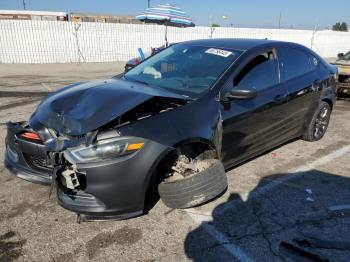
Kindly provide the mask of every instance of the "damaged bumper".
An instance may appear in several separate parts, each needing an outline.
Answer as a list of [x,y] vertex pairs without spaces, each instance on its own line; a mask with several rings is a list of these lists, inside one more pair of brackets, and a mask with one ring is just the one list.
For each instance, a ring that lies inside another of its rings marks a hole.
[[4,163],[6,168],[14,175],[18,177],[35,183],[46,184],[50,184],[53,170],[51,166],[47,164],[47,150],[46,146],[39,141],[30,141],[30,140],[20,136],[20,135],[26,131],[22,123],[15,124],[9,123],[8,126],[8,130],[6,138],[6,147],[5,158]]
[[[146,193],[152,176],[159,161],[171,148],[153,141],[136,138],[136,142],[142,140],[142,148],[117,156],[104,158],[111,147],[108,145],[103,153],[103,157],[95,161],[80,161],[74,158],[74,154],[79,157],[86,156],[86,150],[97,146],[91,146],[81,145],[66,149],[62,152],[53,152],[41,141],[28,140],[20,135],[31,129],[23,123],[9,123],[6,141],[5,166],[18,177],[37,183],[48,184],[55,182],[57,190],[58,202],[62,207],[80,215],[81,220],[106,220],[110,219],[117,220],[133,217],[143,214]],[[118,137],[117,141],[129,141],[126,148],[135,148],[135,138],[125,137]],[[105,141],[109,141],[111,137],[101,137],[97,145],[104,145]],[[52,160],[52,153],[63,157],[58,163]],[[78,147],[84,149],[80,155],[75,151]],[[97,155],[102,152],[97,150]]]
[[5,166],[10,172],[12,174],[20,178],[31,182],[40,184],[49,185],[51,182],[51,175],[50,173],[46,173],[34,172],[33,170],[29,169],[22,165],[18,165],[18,164],[13,162],[6,156],[5,155],[5,160],[4,162]]
[[58,173],[57,178],[57,192],[59,204],[64,208],[80,214],[82,219],[91,220],[99,220],[114,219],[112,220],[124,219],[137,216],[144,213],[144,204],[146,192],[152,175],[154,172],[155,164],[163,153],[167,152],[167,147],[155,142],[147,141],[141,150],[132,154],[94,163],[76,164],[76,176],[79,181],[79,185],[74,189],[67,188],[66,178]]

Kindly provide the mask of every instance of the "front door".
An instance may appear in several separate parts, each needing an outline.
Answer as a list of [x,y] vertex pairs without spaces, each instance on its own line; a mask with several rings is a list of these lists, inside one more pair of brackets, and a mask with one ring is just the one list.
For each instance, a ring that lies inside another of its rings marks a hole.
[[222,102],[221,108],[223,123],[222,160],[226,167],[236,164],[265,151],[267,149],[277,145],[284,139],[281,136],[285,123],[284,121],[288,113],[287,108],[288,93],[286,88],[280,82],[279,68],[276,51],[273,49],[257,53],[246,60],[243,67],[230,78],[231,83],[226,84],[234,89],[255,89],[257,92],[257,96],[251,99],[243,100],[234,99],[229,101]]

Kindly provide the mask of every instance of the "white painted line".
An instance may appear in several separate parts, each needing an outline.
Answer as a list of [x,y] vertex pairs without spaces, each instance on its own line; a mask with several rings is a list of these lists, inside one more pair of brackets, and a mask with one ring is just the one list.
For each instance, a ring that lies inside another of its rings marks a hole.
[[[308,171],[314,169],[319,166],[324,165],[335,159],[340,157],[349,152],[350,152],[350,144],[339,149],[312,162],[306,164],[294,169],[287,171],[288,173],[293,174],[288,176],[284,176],[280,179],[272,180],[267,184],[257,189],[253,192],[251,192],[250,197],[256,197],[268,192],[278,186],[303,175],[305,171]],[[220,232],[212,225],[205,222],[213,221],[213,216],[212,211],[208,214],[204,214],[194,208],[190,209],[184,210],[192,219],[195,222],[199,225],[217,241],[234,257],[242,261],[253,261],[240,247],[231,242]],[[215,216],[219,216],[224,214],[227,211],[235,207],[238,203],[242,202],[233,200],[222,205],[219,210],[215,212]]]
[[220,245],[229,253],[235,258],[239,260],[239,261],[248,262],[252,262],[255,260],[253,260],[237,245],[236,245],[229,240],[220,232],[212,225],[207,223],[206,221],[207,217],[204,217],[198,214],[191,213],[187,213],[192,219],[195,222],[200,226],[217,241],[219,245]]
[[314,169],[315,168],[322,165],[326,164],[335,159],[340,157],[349,152],[350,152],[350,144],[339,149],[312,162],[305,165],[299,167],[295,169],[291,172],[301,172]]
[[349,210],[350,208],[350,204],[345,204],[343,205],[337,205],[328,207],[327,209],[331,211],[347,210]]

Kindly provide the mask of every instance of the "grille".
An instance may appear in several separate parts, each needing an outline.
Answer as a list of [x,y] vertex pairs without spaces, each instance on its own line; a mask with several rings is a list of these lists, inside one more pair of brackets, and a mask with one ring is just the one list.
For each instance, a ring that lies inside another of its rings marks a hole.
[[30,155],[30,159],[34,165],[41,167],[48,168],[46,161],[46,159],[44,157],[32,155],[31,157]]
[[36,155],[32,155],[26,154],[24,153],[23,155],[28,165],[37,170],[48,169],[52,169],[53,167],[48,165],[46,161],[46,158],[41,156]]

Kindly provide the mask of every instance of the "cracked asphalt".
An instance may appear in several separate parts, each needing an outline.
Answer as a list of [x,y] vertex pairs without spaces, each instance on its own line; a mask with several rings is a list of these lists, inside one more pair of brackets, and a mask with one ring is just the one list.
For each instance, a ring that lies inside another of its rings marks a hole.
[[333,112],[328,132],[320,142],[312,143],[296,140],[279,147],[237,167],[227,171],[229,188],[220,198],[203,206],[186,210],[171,210],[160,201],[145,216],[123,221],[76,223],[76,215],[59,207],[55,198],[49,198],[49,188],[24,181],[14,177],[3,167],[4,143],[7,121],[26,120],[45,94],[71,83],[112,76],[122,71],[123,63],[79,64],[35,65],[0,65],[0,261],[189,261],[315,261],[322,259],[326,261],[350,261],[350,99],[338,100]]

